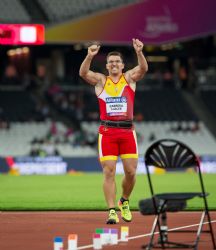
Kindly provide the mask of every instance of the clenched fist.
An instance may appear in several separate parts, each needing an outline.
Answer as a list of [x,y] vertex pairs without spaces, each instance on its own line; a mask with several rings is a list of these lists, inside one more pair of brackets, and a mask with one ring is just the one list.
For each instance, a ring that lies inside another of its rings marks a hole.
[[98,52],[100,48],[100,46],[98,45],[90,45],[92,46],[88,47],[88,54],[91,56],[95,56]]
[[144,46],[144,44],[138,39],[134,39],[133,37],[132,42],[133,40],[133,46],[136,52],[138,52],[142,51],[142,50]]

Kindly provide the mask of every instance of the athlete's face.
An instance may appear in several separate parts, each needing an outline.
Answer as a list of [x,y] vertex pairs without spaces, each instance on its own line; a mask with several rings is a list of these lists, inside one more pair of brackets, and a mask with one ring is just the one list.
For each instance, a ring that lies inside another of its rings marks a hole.
[[116,75],[121,74],[123,69],[124,69],[124,64],[120,56],[114,55],[112,55],[107,58],[107,62],[106,67],[110,75]]

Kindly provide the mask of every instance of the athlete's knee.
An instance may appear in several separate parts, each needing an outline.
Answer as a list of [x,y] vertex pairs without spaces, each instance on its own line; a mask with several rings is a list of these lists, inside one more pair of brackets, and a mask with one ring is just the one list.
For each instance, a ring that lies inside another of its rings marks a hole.
[[104,173],[104,178],[107,179],[114,179],[115,177],[115,171],[109,170],[105,170],[103,171]]
[[131,178],[135,177],[136,173],[137,166],[135,164],[124,168],[124,170],[126,177],[130,177]]
[[110,166],[105,164],[103,167],[104,178],[107,179],[114,179],[115,177],[115,166]]
[[134,178],[136,175],[136,170],[134,169],[126,169],[125,172],[125,176],[129,178]]
[[122,162],[123,162],[124,170],[130,172],[136,172],[137,167],[138,163],[138,160],[136,159],[123,159]]

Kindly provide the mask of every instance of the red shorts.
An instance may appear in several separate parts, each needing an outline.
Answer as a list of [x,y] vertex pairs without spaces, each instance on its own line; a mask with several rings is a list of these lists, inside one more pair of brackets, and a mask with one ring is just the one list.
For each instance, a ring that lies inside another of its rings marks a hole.
[[99,155],[99,159],[100,161],[113,160],[117,160],[117,159],[119,155],[122,159],[131,158],[138,158],[138,151],[136,135],[134,129],[111,128],[110,127],[100,126],[99,131],[98,145]]

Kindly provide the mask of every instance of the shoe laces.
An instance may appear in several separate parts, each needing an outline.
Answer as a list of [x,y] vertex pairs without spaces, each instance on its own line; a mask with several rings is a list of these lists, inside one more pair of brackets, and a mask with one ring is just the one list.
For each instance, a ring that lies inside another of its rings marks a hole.
[[111,210],[109,213],[109,217],[116,216],[116,211],[115,210]]
[[124,210],[124,213],[129,214],[130,212],[129,208],[129,204],[128,201],[124,201],[122,205],[122,209]]

